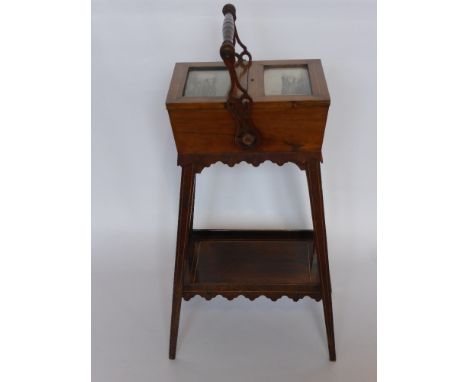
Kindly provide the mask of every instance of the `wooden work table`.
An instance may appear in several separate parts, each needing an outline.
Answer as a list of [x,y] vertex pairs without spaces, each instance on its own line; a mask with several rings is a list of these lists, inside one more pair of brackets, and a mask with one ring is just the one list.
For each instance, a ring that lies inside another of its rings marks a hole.
[[[253,300],[262,295],[274,300],[284,296],[297,300],[307,296],[323,303],[330,361],[336,359],[335,351],[330,277],[320,168],[322,157],[321,153],[330,100],[321,61],[317,59],[271,61],[253,61],[250,54],[240,40],[235,25],[235,8],[229,4],[224,7],[223,42],[220,51],[223,62],[201,63],[176,63],[166,103],[178,153],[178,165],[182,167],[169,355],[171,359],[175,358],[181,301],[197,295],[210,299],[218,295],[231,299],[241,295]],[[306,172],[314,230],[281,231],[277,230],[260,231],[250,230],[193,230],[196,175],[205,168],[219,161],[231,166],[244,161],[256,166],[267,160],[280,165],[290,161]],[[239,53],[235,51],[236,42],[244,49]]]

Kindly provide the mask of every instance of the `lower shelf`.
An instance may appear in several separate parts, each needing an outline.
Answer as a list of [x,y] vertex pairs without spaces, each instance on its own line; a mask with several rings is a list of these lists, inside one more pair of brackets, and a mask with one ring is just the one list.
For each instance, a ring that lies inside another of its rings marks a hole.
[[314,254],[313,231],[235,231],[213,230],[194,230],[190,238],[188,262],[184,278],[183,297],[189,299],[196,295],[209,299],[218,295],[231,299],[241,295],[253,299],[263,295],[273,300],[286,296],[296,300],[306,296],[320,300],[320,281]]

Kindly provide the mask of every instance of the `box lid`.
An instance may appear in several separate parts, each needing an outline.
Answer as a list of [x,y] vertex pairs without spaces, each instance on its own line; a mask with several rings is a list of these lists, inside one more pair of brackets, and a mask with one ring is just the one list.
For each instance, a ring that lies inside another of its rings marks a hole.
[[[330,98],[320,59],[305,59],[303,60],[283,60],[253,61],[251,66],[246,70],[238,68],[238,78],[253,100],[253,109],[268,109],[322,106],[329,106]],[[226,107],[227,95],[231,85],[229,75],[223,62],[201,62],[197,63],[176,63],[166,101],[167,110],[221,109]]]

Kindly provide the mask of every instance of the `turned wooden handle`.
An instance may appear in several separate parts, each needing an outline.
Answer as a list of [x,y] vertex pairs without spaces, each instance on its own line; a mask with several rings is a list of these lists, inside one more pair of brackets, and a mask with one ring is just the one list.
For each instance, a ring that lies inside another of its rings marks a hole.
[[227,41],[233,43],[234,43],[235,25],[236,15],[236,11],[235,7],[231,4],[226,4],[222,11],[225,17],[224,19],[222,33],[223,31],[223,42]]
[[222,31],[223,37],[223,42],[220,49],[220,55],[224,61],[230,61],[234,62],[235,58],[235,29],[236,11],[235,7],[231,4],[227,4],[223,7],[222,11],[224,15],[224,19]]

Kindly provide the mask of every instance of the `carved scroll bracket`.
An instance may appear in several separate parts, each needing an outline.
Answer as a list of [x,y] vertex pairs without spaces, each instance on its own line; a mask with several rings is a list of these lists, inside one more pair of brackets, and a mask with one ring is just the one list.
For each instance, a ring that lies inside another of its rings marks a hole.
[[[251,118],[251,112],[253,101],[246,88],[241,85],[236,68],[242,67],[241,75],[250,68],[252,61],[252,57],[246,46],[240,40],[235,23],[236,17],[236,12],[235,7],[231,4],[226,4],[223,8],[223,13],[225,17],[223,25],[223,42],[220,49],[220,54],[229,72],[231,83],[230,90],[228,94],[227,107],[234,120],[236,129],[235,138],[235,143],[243,149],[251,149],[257,147],[260,142],[260,133],[255,127]],[[235,46],[237,42],[243,50],[239,53],[235,52]]]

